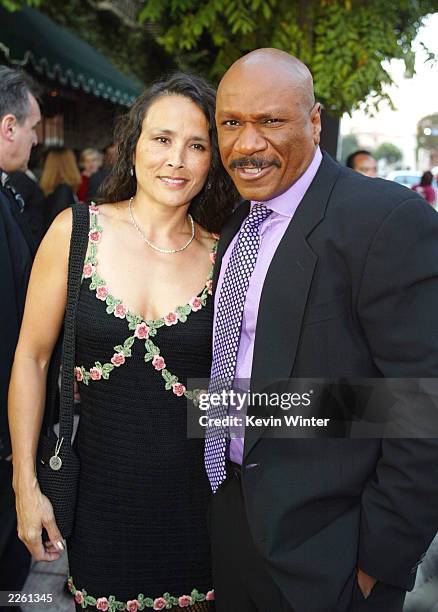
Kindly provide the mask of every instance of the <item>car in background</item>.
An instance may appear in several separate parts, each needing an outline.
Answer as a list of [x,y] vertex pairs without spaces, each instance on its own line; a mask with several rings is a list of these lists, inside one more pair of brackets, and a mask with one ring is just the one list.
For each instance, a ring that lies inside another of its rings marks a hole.
[[391,180],[396,182],[409,188],[411,188],[415,185],[419,184],[422,176],[422,172],[407,170],[396,170],[388,173],[385,180]]

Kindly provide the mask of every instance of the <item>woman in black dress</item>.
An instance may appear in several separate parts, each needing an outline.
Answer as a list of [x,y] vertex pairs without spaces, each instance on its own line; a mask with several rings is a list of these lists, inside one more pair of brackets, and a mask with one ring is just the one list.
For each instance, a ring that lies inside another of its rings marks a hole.
[[[214,593],[211,582],[209,545],[206,522],[209,487],[203,466],[203,440],[186,438],[186,411],[194,393],[188,387],[189,378],[208,378],[210,369],[212,313],[211,281],[218,231],[234,205],[235,194],[219,159],[214,122],[215,92],[199,77],[178,75],[153,86],[140,97],[118,128],[118,160],[106,186],[106,204],[90,207],[89,241],[78,308],[75,372],[81,395],[81,417],[75,444],[81,463],[79,492],[73,533],[67,544],[70,568],[69,585],[78,609],[116,610],[211,609]],[[20,536],[37,559],[54,560],[62,544],[49,501],[40,491],[34,475],[34,459],[45,389],[45,370],[63,319],[71,213],[66,211],[56,219],[42,245],[34,267],[11,385],[11,423]],[[41,528],[46,527],[51,541],[42,545]]]

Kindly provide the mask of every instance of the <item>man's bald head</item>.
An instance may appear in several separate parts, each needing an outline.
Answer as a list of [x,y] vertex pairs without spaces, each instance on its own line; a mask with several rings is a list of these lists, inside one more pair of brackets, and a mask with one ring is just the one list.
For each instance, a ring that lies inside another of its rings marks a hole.
[[252,78],[253,75],[257,75],[257,78],[262,78],[266,84],[271,83],[286,88],[292,87],[296,90],[297,94],[301,94],[303,103],[307,108],[311,108],[315,102],[313,87],[313,79],[310,71],[305,64],[293,56],[281,50],[273,48],[262,48],[251,52],[238,59],[229,69],[225,74],[219,85],[218,94],[220,93],[221,87],[225,87],[229,78]]
[[320,104],[315,104],[312,77],[307,67],[296,58],[280,50],[267,48],[254,51],[237,60],[225,74],[218,88],[216,108],[216,116],[222,160],[242,196],[254,200],[268,200],[284,192],[303,174],[313,158],[320,134]]

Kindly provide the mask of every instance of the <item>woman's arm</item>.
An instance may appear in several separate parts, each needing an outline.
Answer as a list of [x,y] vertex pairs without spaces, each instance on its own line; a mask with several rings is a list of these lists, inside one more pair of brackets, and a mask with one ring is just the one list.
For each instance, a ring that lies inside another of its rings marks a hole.
[[[62,550],[62,537],[57,527],[50,502],[41,492],[36,478],[35,459],[44,411],[45,402],[47,370],[54,347],[62,326],[66,305],[69,248],[72,224],[72,213],[69,209],[64,211],[56,218],[45,237],[38,251],[32,270],[26,301],[25,310],[13,366],[9,391],[9,422],[13,454],[14,475],[13,482],[16,498],[19,537],[37,560],[52,561],[60,556],[56,551]],[[44,526],[51,542],[44,549],[41,533]]]

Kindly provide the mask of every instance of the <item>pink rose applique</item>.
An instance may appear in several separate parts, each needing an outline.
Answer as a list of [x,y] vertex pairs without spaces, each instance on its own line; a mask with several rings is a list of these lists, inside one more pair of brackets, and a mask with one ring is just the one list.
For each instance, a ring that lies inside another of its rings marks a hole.
[[165,599],[161,597],[160,598],[156,598],[153,603],[153,609],[156,610],[164,610],[167,604]]
[[105,301],[107,297],[109,292],[107,286],[105,285],[101,285],[97,287],[96,292],[96,296],[99,300],[104,301]]
[[93,274],[95,270],[95,267],[90,263],[86,263],[83,268],[83,277],[86,278],[90,278]]
[[164,321],[166,326],[170,326],[176,324],[178,321],[178,316],[176,312],[173,311],[164,316]]
[[148,338],[150,329],[144,321],[136,326],[135,333],[134,331],[134,336],[139,339],[146,339]]
[[118,367],[123,364],[125,363],[125,355],[124,357],[123,353],[115,353],[111,359],[111,363],[116,367]]
[[210,590],[212,591],[208,591],[206,595],[206,601],[214,601],[215,599],[215,595],[214,590]]
[[114,314],[117,318],[124,319],[127,311],[127,308],[121,303],[122,304],[117,304],[114,310]]
[[185,394],[186,389],[184,385],[180,383],[175,383],[172,387],[173,393],[179,397],[180,397]]
[[91,380],[100,380],[102,377],[102,371],[101,369],[97,367],[94,367],[90,369]]
[[75,367],[74,370],[74,374],[77,381],[79,382],[83,381],[83,375],[82,371],[80,367]]
[[155,355],[152,360],[152,364],[155,369],[159,371],[165,368],[166,366],[165,362],[162,356],[158,355]]
[[95,244],[99,242],[101,238],[101,232],[97,230],[91,230],[89,233],[89,239],[92,243],[96,243]]
[[216,262],[216,252],[211,252],[210,255],[210,259],[213,264]]
[[104,598],[98,598],[96,602],[96,609],[101,611],[106,612],[109,608],[109,603],[107,599],[108,598],[102,597]]
[[99,214],[100,211],[99,210],[98,206],[94,205],[90,205],[89,207],[89,211],[95,214]]
[[206,283],[206,286],[210,295],[212,294],[212,290],[213,282],[212,280],[208,280]]
[[193,602],[192,597],[187,595],[182,595],[184,596],[179,597],[178,601],[178,605],[181,607],[185,607],[190,606]]
[[77,590],[74,598],[75,598],[76,603],[81,604],[83,604],[82,603],[84,599],[82,592],[79,590]]
[[139,604],[138,600],[134,599],[136,600],[131,600],[127,601],[127,604],[126,604],[128,612],[137,612],[138,608],[139,608]]
[[195,311],[193,312],[199,311],[202,307],[202,303],[199,297],[193,297],[190,301],[189,303],[191,307],[192,311]]

